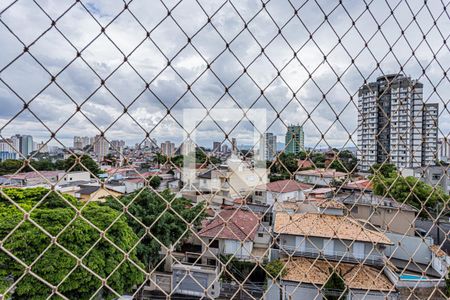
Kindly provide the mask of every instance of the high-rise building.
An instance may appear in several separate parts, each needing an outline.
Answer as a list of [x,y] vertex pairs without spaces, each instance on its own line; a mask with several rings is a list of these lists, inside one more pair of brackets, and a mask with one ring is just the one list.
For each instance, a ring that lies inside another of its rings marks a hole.
[[47,153],[49,152],[48,145],[43,141],[39,143],[37,143],[35,151],[38,151],[38,153]]
[[213,142],[213,145],[212,152],[220,152],[221,150],[221,142]]
[[125,146],[125,141],[121,140],[112,140],[111,143],[111,148],[116,152],[120,152]]
[[93,146],[94,152],[96,155],[98,161],[102,161],[104,158],[109,152],[109,144],[107,140],[103,137],[99,135],[96,135],[95,137]]
[[30,135],[22,135],[21,138],[21,153],[26,156],[30,155],[34,150],[34,148],[33,137]]
[[149,150],[153,151],[157,149],[158,148],[156,140],[151,138],[146,138],[144,142],[144,143],[143,147]]
[[232,138],[231,146],[232,148],[232,152],[233,154],[237,154],[237,142],[236,138]]
[[93,145],[92,144],[95,140],[95,138],[94,137],[91,143],[91,138],[86,136],[74,136],[73,147],[76,149],[80,149],[80,150],[89,145]]
[[7,159],[16,159],[17,157],[17,153],[12,146],[13,145],[13,141],[10,139],[0,139],[0,161],[3,161]]
[[229,152],[229,148],[228,145],[224,144],[222,147],[221,151],[223,152],[221,153],[225,153],[225,154]]
[[267,132],[262,140],[262,144],[263,158],[264,160],[269,161],[273,160],[277,153],[277,138],[273,133]]
[[423,136],[422,141],[423,141],[422,148],[422,164],[426,166],[434,165],[438,159],[438,145],[437,147],[438,139],[438,125],[439,111],[439,107],[438,103],[425,103],[423,109],[423,113],[422,132]]
[[450,142],[448,138],[446,137],[442,137],[444,138],[439,138],[438,143],[438,158],[439,160],[447,162],[449,160],[450,150]]
[[162,154],[169,157],[173,156],[175,153],[175,144],[169,141],[167,141],[162,143],[161,144],[161,154]]
[[[396,74],[377,77],[376,82],[366,84],[359,89],[359,95],[358,108],[359,112],[358,121],[358,148],[357,155],[359,162],[359,170],[368,171],[373,164],[387,162],[394,164],[398,169],[407,168],[414,168],[431,164],[436,156],[437,148],[437,126],[438,108],[437,104],[423,104],[423,84],[406,76]],[[429,126],[435,126],[434,130]]]
[[33,137],[29,135],[21,135],[17,134],[11,138],[15,148],[25,157],[29,156],[34,149]]
[[299,125],[289,125],[285,136],[285,153],[292,153],[296,154],[304,150],[304,134],[303,127]]

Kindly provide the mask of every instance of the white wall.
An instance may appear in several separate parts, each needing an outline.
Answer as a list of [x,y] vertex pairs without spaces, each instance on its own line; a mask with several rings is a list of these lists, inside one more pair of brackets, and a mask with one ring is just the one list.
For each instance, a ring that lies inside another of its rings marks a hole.
[[76,181],[90,181],[90,173],[88,172],[70,172],[68,173],[59,173],[57,177],[60,182],[58,183],[61,184],[68,183]]
[[225,255],[232,254],[230,255],[235,255],[236,258],[247,258],[250,256],[253,249],[253,242],[251,241],[245,241],[241,247],[241,242],[236,240],[224,240],[224,247],[223,251]]
[[403,260],[408,260],[411,258],[418,263],[429,264],[432,258],[432,253],[429,247],[433,242],[431,238],[425,238],[426,242],[422,241],[422,237],[410,236],[404,236],[401,234],[386,232],[386,236],[392,241],[393,245],[389,246],[389,244],[383,251],[386,256],[395,258]]
[[268,191],[266,193],[266,204],[271,205],[273,205],[275,201],[276,198],[278,202],[282,202],[292,200],[304,200],[305,198],[303,191],[299,190],[297,191],[288,192],[284,193],[280,193]]

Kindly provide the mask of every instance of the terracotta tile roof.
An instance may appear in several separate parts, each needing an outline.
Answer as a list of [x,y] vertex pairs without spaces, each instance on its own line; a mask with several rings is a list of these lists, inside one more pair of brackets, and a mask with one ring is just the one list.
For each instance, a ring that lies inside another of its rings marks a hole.
[[203,224],[203,228],[199,231],[198,235],[201,237],[217,238],[222,239],[229,239],[243,241],[253,241],[259,226],[259,218],[254,212],[237,209],[227,209],[221,211],[218,216],[217,216],[212,220]]
[[315,205],[318,207],[323,208],[330,208],[341,209],[345,209],[346,207],[345,205],[335,200],[331,200],[325,199],[321,201],[317,201]]
[[371,181],[367,179],[362,179],[364,180],[353,181],[355,182],[350,182],[345,185],[344,184],[344,188],[350,189],[363,190],[371,191],[373,187],[373,185]]
[[286,260],[286,275],[282,277],[284,280],[321,285],[326,283],[330,275],[330,267],[336,270],[336,272],[342,274],[346,286],[351,289],[357,289],[377,291],[394,291],[394,286],[390,281],[383,273],[383,271],[366,265],[334,262],[327,262],[322,260],[318,260],[303,258],[300,257]]
[[282,180],[271,182],[266,184],[260,185],[255,188],[258,190],[265,190],[278,193],[286,193],[301,190],[311,189],[313,186],[308,184],[297,182],[299,181],[288,179],[284,180]]
[[383,234],[379,232],[365,228],[355,220],[347,216],[340,216],[323,214],[307,213],[300,213],[290,215],[286,213],[277,213],[275,217],[274,231],[278,233],[305,236],[311,236],[327,238],[337,238],[345,240],[352,240],[377,243],[392,244],[390,240]]
[[65,171],[63,170],[58,170],[56,171],[41,171],[37,172],[33,171],[29,172],[23,172],[15,174],[9,174],[2,176],[8,179],[23,180],[37,178],[44,178],[55,177],[60,173],[65,173]]
[[296,172],[296,174],[301,175],[308,176],[327,177],[332,177],[330,178],[337,177],[343,177],[349,175],[346,173],[337,171],[334,169],[312,169],[310,170],[304,170]]
[[314,165],[312,161],[308,159],[304,159],[306,160],[299,160],[297,161],[297,165],[299,169],[308,168],[314,167]]

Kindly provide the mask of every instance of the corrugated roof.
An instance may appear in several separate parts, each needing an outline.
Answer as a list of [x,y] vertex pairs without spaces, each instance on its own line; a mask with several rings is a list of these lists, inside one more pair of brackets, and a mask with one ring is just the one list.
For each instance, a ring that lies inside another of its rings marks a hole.
[[278,233],[303,236],[310,236],[348,240],[388,244],[392,244],[390,240],[382,233],[365,228],[355,220],[347,216],[343,216],[309,213],[299,213],[295,214],[281,213],[277,213],[275,217],[274,231]]

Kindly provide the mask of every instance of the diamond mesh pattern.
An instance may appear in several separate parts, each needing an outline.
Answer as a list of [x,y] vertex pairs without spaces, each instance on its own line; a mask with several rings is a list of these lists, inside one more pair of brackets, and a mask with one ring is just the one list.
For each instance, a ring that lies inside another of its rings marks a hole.
[[[251,1],[209,1],[197,0],[159,1],[18,0],[0,2],[0,173],[0,299],[152,299],[448,299],[450,261],[448,171],[449,31],[449,1]],[[27,134],[41,141],[35,146]]]

